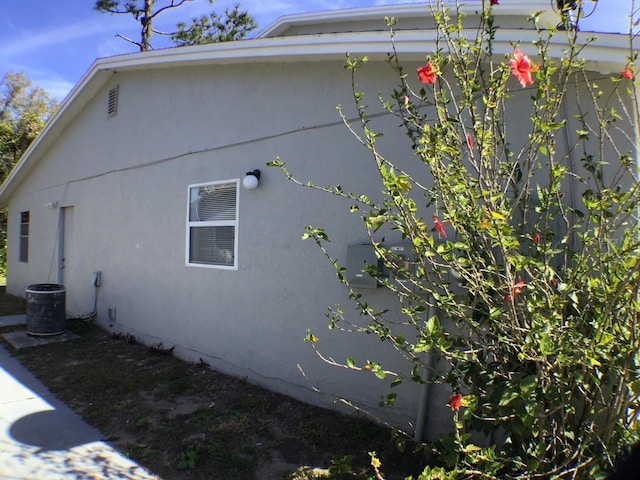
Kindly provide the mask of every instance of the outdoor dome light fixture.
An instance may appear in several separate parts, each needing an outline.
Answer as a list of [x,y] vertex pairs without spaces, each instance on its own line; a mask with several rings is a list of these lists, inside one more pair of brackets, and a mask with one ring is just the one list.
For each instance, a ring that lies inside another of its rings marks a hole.
[[259,178],[260,180],[261,173],[259,169],[255,169],[255,170],[247,172],[243,180],[243,187],[249,190],[257,188],[259,184]]

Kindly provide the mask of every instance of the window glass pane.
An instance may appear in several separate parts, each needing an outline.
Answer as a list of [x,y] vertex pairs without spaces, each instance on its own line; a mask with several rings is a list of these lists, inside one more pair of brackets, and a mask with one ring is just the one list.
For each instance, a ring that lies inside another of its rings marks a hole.
[[189,221],[234,221],[236,216],[236,183],[231,184],[224,184],[195,187],[191,189],[190,194]]
[[231,226],[208,226],[206,227],[194,227],[190,228],[190,254],[189,263],[195,263],[215,265],[234,266],[234,247],[235,227]]
[[29,229],[30,211],[24,211],[26,212],[21,212],[20,217],[21,224],[20,225],[20,232],[19,255],[19,262],[28,262]]
[[28,237],[21,237],[20,240],[19,262],[28,262]]

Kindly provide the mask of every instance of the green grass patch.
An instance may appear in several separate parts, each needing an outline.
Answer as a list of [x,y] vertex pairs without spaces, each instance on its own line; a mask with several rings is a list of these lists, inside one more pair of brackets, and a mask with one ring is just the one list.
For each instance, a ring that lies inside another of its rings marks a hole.
[[6,283],[5,279],[0,277],[0,280],[2,280],[2,284],[0,286],[0,316],[14,315],[26,313],[26,302],[23,298],[7,294],[6,291]]
[[[163,478],[175,480],[208,480],[212,478],[246,480],[269,478],[280,479],[351,478],[358,480],[371,478],[369,450],[378,452],[389,478],[401,478],[422,471],[424,456],[418,455],[418,465],[411,465],[412,454],[395,450],[392,432],[364,420],[317,408],[221,374],[203,365],[184,362],[160,350],[131,341],[135,337],[109,334],[91,322],[75,321],[67,326],[80,337],[72,341],[49,344],[14,353],[61,400],[76,410],[83,418],[102,432],[116,448]],[[349,466],[333,459],[350,458]],[[348,471],[349,476],[334,473]],[[332,476],[326,476],[329,467]]]

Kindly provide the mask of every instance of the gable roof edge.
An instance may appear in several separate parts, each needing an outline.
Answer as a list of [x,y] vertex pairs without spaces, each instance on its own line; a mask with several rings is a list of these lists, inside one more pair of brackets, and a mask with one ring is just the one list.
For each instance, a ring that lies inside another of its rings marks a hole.
[[[200,46],[175,48],[103,58],[96,60],[47,123],[39,136],[35,139],[0,187],[0,206],[6,206],[11,196],[21,181],[72,120],[117,72],[181,66],[216,65],[245,62],[264,62],[277,60],[283,62],[335,60],[344,57],[347,52],[353,55],[367,55],[373,58],[384,59],[391,50],[389,34],[385,31],[264,38]],[[624,35],[602,34],[595,43],[588,45],[583,52],[590,70],[606,73],[621,71],[627,63],[628,46]],[[433,31],[402,30],[394,33],[395,46],[403,61],[424,61],[426,54],[434,49]],[[536,39],[536,32],[532,30],[505,30],[497,32],[494,46],[496,54],[507,54],[513,51],[512,39],[519,38],[523,47]],[[561,56],[566,44],[559,39],[552,42],[550,52],[552,56]]]
[[[431,2],[371,6],[297,14],[293,14],[282,16],[257,34],[256,38],[267,38],[280,36],[286,33],[290,28],[313,25],[329,25],[335,22],[358,22],[372,20],[383,21],[385,17],[393,17],[398,19],[407,18],[428,18],[433,16],[431,9]],[[548,0],[510,0],[508,4],[501,5],[494,11],[497,17],[514,16],[525,18],[537,12],[542,12],[541,23],[557,24],[560,20],[559,16],[554,12],[550,10]],[[459,5],[459,10],[467,16],[478,15],[480,10],[478,4],[467,3]]]

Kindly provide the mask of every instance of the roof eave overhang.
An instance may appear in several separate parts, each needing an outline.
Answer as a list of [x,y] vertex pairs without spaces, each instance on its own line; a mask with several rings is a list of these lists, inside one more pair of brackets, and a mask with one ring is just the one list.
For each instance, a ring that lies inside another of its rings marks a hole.
[[[393,17],[397,19],[410,18],[433,18],[433,9],[438,9],[434,2],[426,2],[422,3],[412,3],[363,7],[340,10],[337,18],[335,10],[331,10],[282,16],[273,23],[258,33],[257,38],[276,37],[287,33],[290,28],[311,25],[329,25],[336,22],[345,23],[355,23],[370,20],[380,21],[382,25],[384,17]],[[511,0],[507,3],[501,4],[497,13],[500,17],[513,16],[520,18],[525,18],[529,15],[540,12],[540,21],[543,26],[547,23],[554,25],[558,23],[559,19],[558,15],[549,8],[548,0]],[[479,15],[481,8],[481,3],[466,3],[450,9],[452,16],[458,8],[461,13],[468,16]]]
[[[347,52],[353,56],[367,56],[373,60],[385,60],[392,49],[389,33],[383,31],[336,34],[263,38],[203,46],[176,48],[97,59],[77,85],[72,90],[12,171],[0,188],[0,206],[6,206],[15,190],[27,173],[72,120],[109,80],[113,74],[120,72],[205,65],[219,65],[239,63],[280,62],[313,62],[344,59]],[[581,57],[588,59],[586,67],[590,70],[605,73],[619,72],[627,62],[628,46],[625,35],[602,34],[581,52]],[[425,31],[403,30],[394,33],[394,44],[402,62],[423,61],[426,55],[435,49],[434,32],[429,30]],[[497,31],[494,43],[494,50],[498,56],[513,52],[513,39],[517,38],[526,54],[533,55],[536,51],[531,42],[537,41],[537,33],[532,30],[504,30]],[[558,34],[550,43],[549,54],[554,57],[561,57],[568,46]]]

